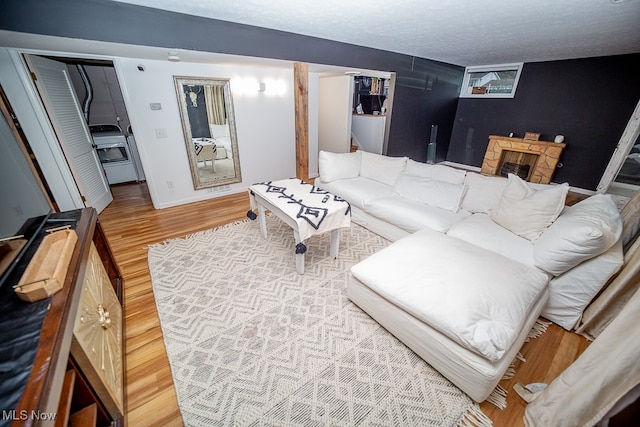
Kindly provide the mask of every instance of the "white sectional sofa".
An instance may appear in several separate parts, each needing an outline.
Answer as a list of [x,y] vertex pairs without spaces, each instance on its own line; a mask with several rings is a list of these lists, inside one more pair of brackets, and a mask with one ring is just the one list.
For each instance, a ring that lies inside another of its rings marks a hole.
[[352,220],[395,243],[354,266],[347,284],[349,298],[476,401],[485,400],[513,360],[538,316],[542,316],[568,330],[576,326],[584,309],[609,278],[622,266],[623,258],[621,241],[622,222],[616,206],[609,196],[594,195],[570,207],[564,205],[569,185],[544,185],[527,183],[512,174],[507,178],[488,176],[444,165],[429,165],[406,158],[393,158],[360,151],[343,154],[320,152],[318,176],[315,185],[347,200],[352,205]]

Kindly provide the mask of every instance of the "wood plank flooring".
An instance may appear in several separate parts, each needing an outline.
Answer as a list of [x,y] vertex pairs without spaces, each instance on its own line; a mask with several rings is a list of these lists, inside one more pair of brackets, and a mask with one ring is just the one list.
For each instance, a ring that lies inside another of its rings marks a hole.
[[[115,201],[100,214],[100,220],[125,281],[125,305],[126,365],[128,411],[127,418],[128,425],[137,427],[152,426],[181,426],[182,424],[153,294],[147,260],[147,245],[212,228],[245,218],[249,205],[248,196],[245,192],[210,200],[159,210],[154,210],[145,184],[129,184],[111,187]],[[511,388],[518,380],[524,384],[535,382],[548,383],[579,356],[589,343],[586,339],[552,325],[546,333],[526,344],[521,351],[527,363],[518,362],[516,378],[501,383],[508,391],[508,408],[502,411],[487,403],[480,404],[483,411],[493,420],[496,427],[522,425],[525,403]]]

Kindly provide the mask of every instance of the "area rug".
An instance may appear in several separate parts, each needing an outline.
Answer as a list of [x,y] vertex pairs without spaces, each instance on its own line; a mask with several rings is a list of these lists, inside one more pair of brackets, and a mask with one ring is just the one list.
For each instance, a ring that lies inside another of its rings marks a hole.
[[268,239],[262,239],[257,221],[243,221],[149,247],[148,258],[156,302],[183,421],[186,426],[266,425],[281,426],[351,426],[360,425],[445,426],[491,424],[472,400],[348,300],[345,289],[349,267],[391,243],[356,224],[342,231],[339,256],[335,259],[329,257],[329,233],[308,239],[304,276],[295,272],[293,231],[275,217],[267,216]]
[[229,158],[223,159],[215,159],[215,172],[213,172],[210,162],[204,162],[205,164],[198,166],[198,173],[203,181],[207,181],[213,179],[231,178],[236,176],[236,172],[234,166],[233,160]]

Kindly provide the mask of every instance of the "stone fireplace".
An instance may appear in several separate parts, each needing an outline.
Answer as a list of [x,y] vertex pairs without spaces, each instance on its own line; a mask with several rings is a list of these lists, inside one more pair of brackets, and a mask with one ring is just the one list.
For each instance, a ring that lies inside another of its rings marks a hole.
[[507,176],[510,172],[527,181],[546,184],[550,183],[562,151],[566,144],[559,143],[491,135],[480,172],[486,174]]

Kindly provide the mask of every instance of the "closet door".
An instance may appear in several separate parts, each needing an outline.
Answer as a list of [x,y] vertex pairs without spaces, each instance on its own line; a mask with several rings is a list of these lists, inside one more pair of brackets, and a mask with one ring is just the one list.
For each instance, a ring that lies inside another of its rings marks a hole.
[[25,59],[35,78],[35,83],[52,125],[86,206],[95,208],[99,213],[113,200],[111,192],[87,125],[85,121],[66,66],[64,63],[32,55],[25,55]]

